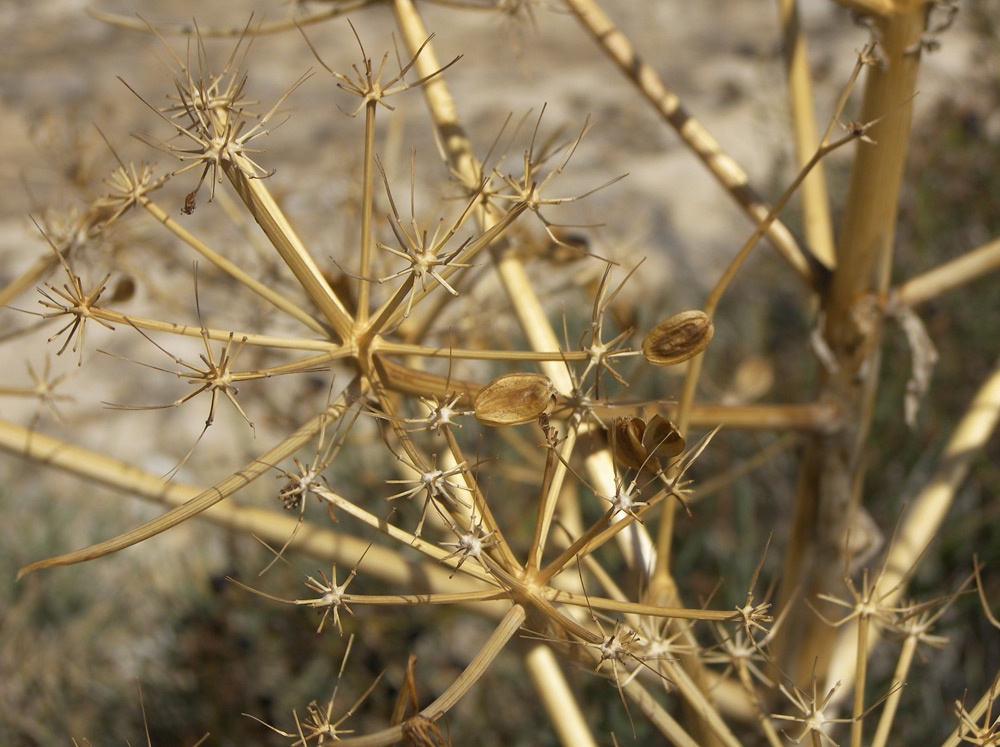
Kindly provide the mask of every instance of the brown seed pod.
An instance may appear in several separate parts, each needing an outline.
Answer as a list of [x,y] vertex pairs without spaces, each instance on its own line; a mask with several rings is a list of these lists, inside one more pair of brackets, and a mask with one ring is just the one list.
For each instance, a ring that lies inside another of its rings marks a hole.
[[136,288],[136,284],[134,279],[128,276],[124,276],[118,282],[108,303],[123,303],[129,300],[134,296]]
[[614,447],[614,458],[620,465],[640,472],[658,472],[661,468],[660,459],[670,459],[682,453],[685,447],[685,441],[676,427],[671,421],[658,414],[649,419],[648,423],[637,417],[620,417],[613,420],[612,431]]
[[643,355],[650,363],[661,366],[672,365],[685,361],[703,351],[709,343],[714,333],[714,326],[710,318],[701,310],[691,310],[678,313],[657,324],[645,337],[642,344]]
[[480,423],[490,426],[506,426],[524,424],[537,419],[541,414],[546,413],[552,408],[557,392],[551,381],[545,375],[529,373],[513,373],[498,377],[481,389],[475,398],[473,405],[475,416]]
[[685,447],[685,440],[673,422],[656,413],[647,423],[641,441],[645,450],[655,458],[672,458],[682,453]]
[[612,435],[614,455],[616,461],[623,466],[638,471],[643,469],[648,456],[648,452],[641,442],[647,425],[640,417],[616,417],[612,425]]

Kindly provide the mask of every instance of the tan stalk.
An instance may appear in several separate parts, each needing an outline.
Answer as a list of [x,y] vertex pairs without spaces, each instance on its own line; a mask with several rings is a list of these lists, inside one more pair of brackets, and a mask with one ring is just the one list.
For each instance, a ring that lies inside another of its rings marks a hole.
[[[997,705],[998,695],[1000,695],[1000,671],[999,669],[990,686],[973,708],[972,710],[967,712],[970,723],[978,723],[987,713],[996,718],[993,708]],[[971,742],[964,738],[968,724],[962,722],[943,743],[940,747],[958,747],[962,744],[967,744]],[[990,742],[982,742],[983,746],[988,746]]]
[[[778,0],[791,114],[795,139],[796,164],[800,169],[807,164],[819,146],[807,49],[797,0]],[[804,233],[813,255],[829,270],[836,265],[833,230],[823,164],[819,162],[803,182],[801,194]]]
[[[23,293],[32,288],[59,263],[58,257],[50,251],[46,250],[46,254],[37,260],[26,270],[20,275],[6,284],[0,291],[0,308],[5,308]],[[68,250],[64,250],[64,256],[68,254]]]
[[378,99],[370,98],[365,101],[365,130],[364,134],[361,232],[360,238],[361,248],[359,276],[364,279],[359,282],[356,321],[362,327],[368,322],[370,295],[370,283],[366,280],[370,277],[371,265],[374,194],[375,141],[375,122]]
[[589,355],[584,351],[574,351],[564,352],[559,350],[547,351],[526,351],[488,350],[476,348],[466,349],[441,346],[436,347],[407,343],[401,343],[390,340],[380,340],[377,345],[378,353],[392,355],[420,356],[427,358],[441,358],[473,360],[489,360],[504,361],[511,360],[526,361],[554,361],[581,362],[587,360]]
[[633,702],[637,704],[653,725],[676,747],[704,747],[704,745],[692,738],[683,728],[660,704],[652,694],[641,685],[637,679],[623,686],[624,692]]
[[672,684],[699,719],[699,727],[706,730],[705,734],[712,735],[719,743],[732,747],[742,747],[721,717],[717,709],[708,698],[703,685],[689,673],[686,666],[677,666],[678,662],[660,658],[652,665]]
[[[690,428],[709,427],[721,424],[727,428],[751,430],[806,430],[827,431],[836,424],[839,418],[839,410],[834,403],[818,402],[813,404],[795,405],[738,405],[692,404],[689,410],[688,420]],[[454,391],[468,392],[462,401],[471,402],[481,387],[478,382],[451,380],[450,385],[447,377],[408,367],[391,359],[380,357],[378,365],[385,371],[385,378],[394,390],[405,394],[445,396]],[[581,351],[567,353],[482,351],[455,349],[454,359],[493,360],[515,360],[531,361],[563,359],[567,361],[586,360],[587,354]],[[404,352],[408,354],[416,353],[430,357],[447,357],[446,348],[431,349],[420,346],[400,345],[391,341],[378,340],[374,345],[380,353]],[[678,419],[679,405],[667,402],[654,402],[644,407],[649,416],[659,411],[674,419]],[[613,417],[620,414],[620,408],[596,406],[593,411],[600,417]],[[563,398],[557,400],[557,409],[568,401]]]
[[[83,549],[32,563],[19,570],[18,578],[34,570],[69,565],[105,556],[134,545],[184,522],[223,500],[271,470],[271,464],[277,464],[297,451],[331,421],[339,417],[347,408],[347,395],[342,394],[337,402],[331,404],[321,413],[308,421],[293,433],[239,471],[163,515],[118,536]],[[42,461],[33,451],[36,447],[29,433],[15,448],[20,447],[16,453]],[[87,465],[70,463],[71,469],[81,473],[88,469]],[[98,478],[107,481],[115,479],[114,473]],[[82,450],[74,453],[77,459],[83,459]],[[161,481],[161,486],[168,484]]]
[[833,0],[838,4],[847,8],[858,14],[865,16],[869,15],[874,16],[888,16],[898,9],[899,3],[894,0]]
[[[898,204],[920,54],[908,52],[925,30],[927,7],[921,2],[900,3],[893,14],[878,21],[885,66],[869,66],[859,121],[872,124],[869,135],[878,144],[859,143],[851,174],[847,203],[838,241],[838,264],[824,300],[824,337],[835,358],[837,370],[827,374],[821,397],[843,404],[843,426],[833,435],[810,439],[803,458],[791,535],[776,610],[791,606],[796,589],[806,598],[833,593],[838,588],[850,524],[859,503],[863,480],[863,461],[859,458],[867,437],[879,369],[880,318],[863,313],[871,293],[883,298],[888,290]],[[775,641],[777,663],[795,683],[806,683],[814,676],[825,682],[837,633],[799,602],[791,610],[786,624],[799,635],[781,637]]]
[[355,354],[353,350],[325,340],[318,340],[303,338],[289,338],[202,327],[139,317],[103,308],[95,307],[90,309],[91,317],[114,324],[129,326],[143,330],[192,337],[202,337],[204,332],[208,339],[225,342],[232,336],[252,346],[280,349],[324,351],[324,356],[317,356],[315,360],[331,360],[345,358]]
[[251,276],[235,263],[213,250],[188,231],[149,198],[143,195],[138,199],[138,203],[171,232],[221,270],[276,307],[318,334],[327,335],[327,328],[294,303]]
[[864,704],[867,669],[868,646],[870,642],[869,638],[870,616],[863,613],[858,617],[855,659],[855,665],[856,677],[853,682],[853,709],[850,733],[851,733],[851,747],[861,747],[862,741],[865,710]]
[[[359,506],[352,501],[326,488],[318,486],[314,488],[316,495],[338,511],[349,515],[372,528],[399,542],[404,546],[409,546],[433,560],[442,562],[450,554],[448,550],[440,547],[435,543],[424,539],[386,522],[385,518],[377,516]],[[459,572],[490,585],[496,585],[490,574],[466,563]]]
[[[337,4],[334,8],[310,14],[302,15],[290,20],[261,23],[254,27],[254,35],[278,33],[336,18],[368,6],[379,4],[384,0],[346,0]],[[186,23],[173,25],[157,25],[156,33],[166,36],[181,36],[190,37],[197,33],[202,39],[219,38],[239,38],[246,33],[246,25],[200,28]],[[103,11],[93,8],[84,8],[85,12],[95,19],[120,28],[147,33],[151,32],[149,24],[142,19],[132,15],[125,15]]]
[[567,683],[557,660],[550,647],[542,643],[532,644],[523,657],[527,671],[532,680],[561,744],[583,747],[596,747],[596,743],[578,703]]
[[[509,568],[517,568],[519,564],[509,544],[505,539],[502,531],[493,514],[485,497],[480,489],[472,471],[468,470],[461,474],[473,497],[475,513],[483,523],[489,533],[493,533],[497,540],[495,547],[502,558],[502,566]],[[445,428],[444,433],[451,453],[456,461],[460,463],[466,460],[463,452],[454,434],[450,428]]]
[[917,635],[908,635],[904,640],[895,671],[889,686],[889,694],[884,704],[875,733],[872,739],[871,747],[886,747],[890,736],[894,719],[905,684],[908,680],[908,676],[919,639]]
[[[962,419],[956,427],[939,460],[938,466],[903,517],[900,528],[885,563],[885,571],[878,577],[875,593],[883,607],[895,605],[906,592],[905,579],[911,575],[917,563],[939,531],[952,505],[957,492],[968,473],[972,462],[980,453],[1000,422],[1000,360],[997,365],[978,391]],[[830,673],[843,681],[851,681],[854,675],[854,658],[845,651],[854,644],[839,638],[832,653],[832,660],[838,667]]]
[[[538,503],[535,527],[528,553],[526,568],[536,572],[541,566],[542,558],[551,526],[551,522],[564,484],[567,468],[577,441],[578,429],[570,427],[566,431],[565,436],[561,443],[548,451],[545,472],[545,479],[542,484],[543,492]],[[559,450],[559,458],[556,460],[554,448]]]
[[[655,108],[665,121],[673,127],[684,142],[754,222],[763,221],[770,208],[750,185],[746,174],[699,122],[686,111],[675,93],[667,88],[655,71],[641,59],[625,36],[621,33],[593,0],[565,0],[567,5],[577,16],[596,41]],[[774,220],[767,230],[767,237],[779,253],[810,286],[816,285],[815,273],[810,261],[787,228],[780,221]]]
[[[493,605],[494,610],[501,609],[501,614],[488,613],[483,616],[499,618],[510,608],[509,596],[506,590],[494,588],[474,591],[407,594],[375,595],[345,594],[343,598],[344,602],[378,606],[415,606],[424,604],[435,605],[447,605],[458,604],[470,609],[474,607],[473,603],[485,602],[483,603],[502,602],[498,605]],[[451,574],[447,577],[451,580]]]
[[[556,589],[545,592],[545,598],[553,602],[584,607],[590,606],[595,610],[611,611],[631,615],[640,615],[658,618],[723,622],[734,622],[738,616],[731,610],[695,609],[683,607],[672,608],[631,602],[618,599],[608,599]],[[583,560],[589,560],[593,556],[585,556]]]
[[222,169],[238,194],[273,246],[297,279],[308,296],[319,309],[343,342],[350,342],[353,338],[353,322],[342,303],[331,288],[313,259],[274,200],[262,179],[249,177],[245,171],[252,168],[252,164],[244,164],[238,161],[223,160]]
[[[495,628],[487,642],[457,679],[446,689],[444,693],[429,705],[420,711],[420,715],[431,720],[437,720],[454,706],[482,676],[486,670],[520,628],[525,619],[525,609],[519,605],[513,605],[499,625]],[[339,742],[346,747],[381,747],[399,742],[403,737],[403,726],[399,725],[388,729],[365,736],[345,739]]]
[[890,303],[894,305],[915,306],[937,297],[945,292],[962,286],[1000,268],[1000,239],[996,239],[978,248],[934,268],[903,283],[895,289],[891,296]]

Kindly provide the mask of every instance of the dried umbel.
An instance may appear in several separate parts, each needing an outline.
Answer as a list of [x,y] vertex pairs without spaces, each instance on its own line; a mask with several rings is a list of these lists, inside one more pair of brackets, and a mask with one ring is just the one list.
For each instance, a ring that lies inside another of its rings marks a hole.
[[702,352],[710,342],[714,333],[714,326],[710,318],[701,310],[691,310],[678,313],[659,323],[645,337],[642,344],[643,354],[647,361],[655,365],[665,366],[678,364]]
[[514,373],[500,376],[488,384],[479,392],[474,401],[474,411],[476,419],[482,424],[490,426],[509,426],[532,422],[552,408],[557,392],[551,381],[545,375],[530,373]]
[[657,414],[647,422],[638,417],[620,417],[615,419],[612,426],[612,435],[615,460],[623,466],[637,471],[656,472],[661,469],[659,459],[670,459],[682,453],[685,447],[685,440],[675,425],[669,420]]

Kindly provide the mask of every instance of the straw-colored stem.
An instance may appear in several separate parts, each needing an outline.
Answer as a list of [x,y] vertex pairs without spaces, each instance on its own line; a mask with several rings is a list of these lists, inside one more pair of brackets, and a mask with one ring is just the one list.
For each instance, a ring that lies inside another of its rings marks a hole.
[[[796,162],[799,168],[803,167],[817,150],[819,143],[806,41],[802,28],[797,0],[778,0],[787,81],[795,143]],[[832,269],[836,263],[832,222],[823,165],[819,162],[803,182],[801,196],[803,227],[808,244],[814,256],[828,269]]]
[[[996,718],[995,708],[1000,697],[1000,671],[999,669],[990,686],[973,708],[968,713],[969,718],[972,723],[979,723],[988,710]],[[942,744],[941,747],[957,747],[961,744],[970,744],[967,740],[962,738],[962,735],[967,733],[965,724],[961,723]],[[984,742],[983,745],[989,745],[989,742]]]
[[[385,518],[377,516],[366,510],[349,499],[327,488],[316,486],[314,490],[319,498],[327,503],[338,512],[342,512],[390,538],[423,554],[432,560],[440,562],[451,553],[446,549],[387,522]],[[466,563],[459,572],[490,585],[495,584],[489,574],[479,568]]]
[[529,362],[550,361],[580,362],[588,360],[588,354],[584,351],[521,351],[453,348],[449,346],[432,346],[396,342],[389,340],[380,340],[373,346],[379,354],[398,355],[415,355],[430,358],[438,358],[476,360],[519,361]]
[[578,429],[569,427],[562,442],[558,446],[559,453],[557,458],[554,450],[550,450],[547,455],[545,490],[541,496],[536,514],[536,523],[528,554],[526,569],[537,570],[541,567],[542,557],[551,526],[551,522],[561,493],[567,472],[567,468],[577,441]]
[[[52,268],[59,263],[59,259],[54,252],[48,251],[48,253],[41,257],[19,276],[8,283],[0,291],[0,308],[5,308],[24,292],[36,285],[39,280],[49,273]],[[61,252],[64,257],[68,254],[68,249]]]
[[91,307],[90,316],[105,322],[155,332],[192,337],[202,337],[203,333],[209,340],[226,342],[231,336],[247,345],[280,349],[324,351],[327,355],[327,360],[346,357],[354,354],[353,349],[332,342],[328,339],[288,338],[182,324],[140,317],[104,308]]
[[893,304],[904,306],[915,306],[984,276],[1000,267],[1000,239],[996,239],[983,246],[938,266],[901,284],[892,294],[891,299]]
[[[345,15],[367,6],[379,4],[384,0],[347,0],[338,3],[335,7],[311,14],[297,16],[293,19],[256,24],[253,28],[253,35],[271,34],[290,31],[298,27],[315,24]],[[196,34],[202,39],[221,38],[239,38],[246,34],[246,24],[229,26],[209,27],[195,26],[189,23],[156,25],[156,33],[163,36],[182,36],[190,38]],[[83,10],[94,19],[120,28],[147,33],[151,30],[146,21],[133,15],[128,15],[106,12],[91,7]]]
[[690,736],[673,717],[638,680],[634,680],[623,687],[625,694],[638,706],[653,725],[676,747],[705,747]]
[[[667,88],[657,73],[641,59],[625,36],[621,33],[593,0],[565,0],[567,5],[576,15],[596,41],[655,108],[665,121],[673,127],[684,142],[754,222],[761,222],[769,211],[769,207],[750,185],[746,174],[699,122],[686,111],[675,93]],[[767,237],[780,254],[809,285],[815,285],[815,273],[810,261],[787,228],[777,220],[768,227]]]
[[[73,564],[105,556],[136,544],[165,531],[203,512],[246,486],[299,449],[346,410],[346,395],[342,395],[321,413],[308,421],[293,433],[239,471],[159,517],[113,538],[83,549],[29,564],[19,571],[18,577],[35,570]],[[40,463],[49,463],[59,459],[64,469],[69,469],[78,474],[89,474],[92,468],[85,450],[72,450],[64,462],[65,455],[58,453],[62,443],[53,439],[43,441],[41,436],[5,423],[8,439],[5,448]],[[115,465],[110,462],[101,462],[107,473],[97,473],[96,479],[112,483],[118,479]],[[169,484],[161,480],[161,491],[167,491]]]
[[863,730],[863,716],[865,712],[864,704],[867,670],[868,642],[868,635],[870,627],[870,620],[867,614],[862,613],[858,619],[855,662],[856,676],[853,682],[853,710],[851,726],[851,747],[861,747]]
[[564,745],[578,745],[582,747],[596,747],[596,743],[578,703],[567,683],[559,664],[550,647],[542,643],[536,643],[530,646],[524,657],[525,665],[545,710],[560,742]]
[[248,177],[240,164],[224,159],[223,171],[246,206],[273,246],[299,282],[305,292],[330,324],[342,341],[351,341],[353,333],[353,323],[344,306],[331,287],[270,193],[262,179]]
[[756,684],[753,680],[745,659],[741,658],[734,661],[734,669],[748,701],[752,704],[756,720],[771,747],[782,747],[783,741],[773,725],[769,716],[764,710],[759,697]]
[[833,0],[838,4],[847,8],[854,12],[863,16],[887,16],[896,10],[898,3],[894,0]]
[[669,682],[676,688],[680,695],[690,707],[692,712],[698,715],[701,721],[701,726],[707,729],[706,733],[717,739],[720,743],[732,747],[741,747],[739,742],[721,717],[717,709],[707,698],[706,694],[684,667],[678,666],[672,660],[660,659],[657,663]]
[[885,571],[878,580],[878,589],[891,590],[881,604],[888,606],[896,603],[905,592],[905,586],[899,582],[911,572],[915,562],[919,559],[939,530],[952,505],[958,489],[968,474],[972,461],[978,456],[1000,421],[1000,360],[982,386],[945,447],[936,470],[913,502],[904,517],[886,562]]
[[[525,609],[519,605],[513,605],[477,655],[443,694],[420,712],[420,716],[433,721],[438,719],[445,714],[469,691],[520,628],[525,618]],[[401,724],[370,735],[345,739],[338,742],[345,747],[382,747],[401,741],[404,737],[404,725]]]
[[372,241],[372,225],[374,194],[373,190],[375,151],[375,120],[377,101],[373,99],[367,102],[365,108],[364,160],[363,177],[361,229],[361,250],[359,276],[363,279],[359,282],[356,320],[360,326],[366,324],[369,312]]
[[[503,567],[510,569],[518,569],[520,565],[513,553],[510,544],[505,538],[503,532],[492,511],[471,470],[466,470],[461,474],[472,495],[475,511],[486,530],[486,534],[492,534],[495,540],[494,548],[496,553],[501,557]],[[459,443],[451,428],[445,428],[444,433],[449,449],[457,463],[467,462]]]
[[889,693],[883,706],[877,727],[871,743],[871,747],[885,747],[888,743],[895,717],[905,684],[908,678],[914,655],[917,651],[918,635],[908,635],[904,640],[895,671],[889,687]]
[[149,198],[144,195],[137,200],[153,217],[176,236],[218,268],[279,309],[303,324],[314,332],[328,337],[328,328],[291,301],[251,276],[233,262],[213,250],[188,231]]
[[[548,588],[543,595],[551,602],[620,613],[630,615],[637,615],[667,619],[725,622],[733,622],[736,614],[731,610],[695,609],[680,607],[667,607],[631,602],[618,599],[608,599],[557,589]],[[598,563],[594,563],[595,570],[601,567]],[[592,556],[586,556],[585,560]]]
[[[862,492],[864,460],[859,458],[866,442],[878,379],[881,320],[862,313],[871,296],[884,297],[888,287],[900,189],[902,181],[920,55],[908,52],[926,28],[926,5],[914,1],[879,22],[885,66],[869,66],[859,121],[871,124],[866,134],[878,144],[859,142],[852,169],[846,208],[838,240],[838,263],[824,299],[824,337],[836,361],[836,372],[826,374],[821,398],[836,401],[843,405],[842,426],[836,433],[813,437],[804,451],[795,510],[777,604],[779,611],[792,603],[792,599],[834,593],[840,584],[847,533]],[[798,632],[796,636],[782,636],[774,642],[778,664],[796,684],[809,682],[813,676],[825,682],[835,647],[836,632],[800,603],[791,607],[785,624]]]

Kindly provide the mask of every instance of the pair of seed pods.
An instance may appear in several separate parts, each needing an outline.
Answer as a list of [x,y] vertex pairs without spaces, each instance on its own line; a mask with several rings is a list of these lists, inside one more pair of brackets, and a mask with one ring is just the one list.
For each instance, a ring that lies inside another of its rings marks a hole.
[[[556,400],[558,392],[546,376],[535,373],[513,373],[498,377],[481,389],[474,401],[474,413],[478,421],[489,426],[507,426],[527,423],[550,411]],[[679,312],[656,325],[645,337],[642,344],[642,352],[647,361],[655,365],[672,365],[685,361],[703,351],[711,340],[714,330],[711,319],[700,310]],[[621,435],[622,443],[639,444],[649,431],[652,440],[646,447],[648,456],[666,456],[651,453],[677,441],[663,430],[665,426],[657,421],[651,432],[645,422],[638,418],[620,419],[615,422],[628,420],[630,425],[624,426]],[[626,459],[625,465],[639,469]],[[642,433],[637,434],[640,426],[636,423],[642,423]],[[655,415],[648,425],[654,426]]]

